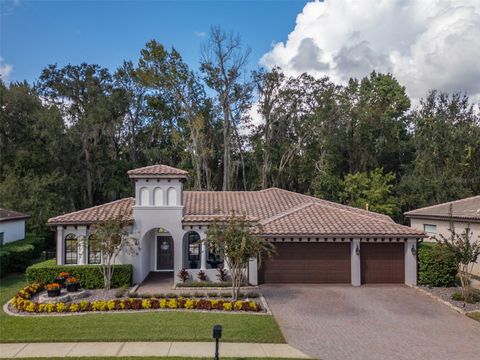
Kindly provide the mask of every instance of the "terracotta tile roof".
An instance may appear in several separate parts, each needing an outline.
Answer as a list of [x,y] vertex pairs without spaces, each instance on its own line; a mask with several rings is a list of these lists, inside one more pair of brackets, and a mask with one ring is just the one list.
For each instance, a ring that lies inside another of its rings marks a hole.
[[450,218],[450,206],[452,210],[452,217],[462,219],[480,221],[480,195],[475,196],[453,201],[422,208],[406,212],[404,215],[408,217],[427,217]]
[[388,236],[423,237],[423,233],[406,226],[400,225],[391,221],[387,221],[363,214],[344,209],[326,206],[318,202],[302,204],[284,213],[261,222],[253,228],[252,232],[266,236],[318,236],[319,234],[323,236],[342,236],[346,237],[363,236]]
[[187,171],[179,169],[165,165],[157,164],[159,165],[153,165],[145,167],[134,169],[128,171],[129,178],[148,177],[156,176],[160,175],[171,176],[186,178],[188,173]]
[[185,200],[186,216],[193,215],[230,214],[232,211],[240,215],[245,214],[263,220],[286,211],[301,204],[316,202],[328,207],[344,209],[354,213],[364,214],[385,221],[393,222],[390,217],[380,214],[331,202],[313,197],[277,188],[270,188],[265,190],[255,191],[184,191]]
[[[387,216],[347,206],[276,188],[257,191],[234,191],[230,192],[198,191],[184,191],[185,213],[182,223],[201,223],[226,220],[233,213],[247,216],[247,220],[262,225],[262,234],[282,234],[286,235],[303,234],[344,234],[345,236],[354,234],[418,236],[422,234],[410,228],[396,224]],[[88,224],[114,217],[121,213],[132,217],[133,198],[128,198],[49,219],[48,224],[52,225],[73,224]],[[253,229],[258,233],[260,228]]]
[[2,208],[0,208],[0,222],[3,222],[15,220],[20,220],[30,218],[30,215],[15,211]]
[[128,220],[133,220],[132,213],[132,208],[135,202],[134,198],[130,197],[115,201],[105,204],[85,209],[51,218],[47,221],[49,225],[86,224],[90,224],[103,221],[114,218],[120,215],[126,215]]

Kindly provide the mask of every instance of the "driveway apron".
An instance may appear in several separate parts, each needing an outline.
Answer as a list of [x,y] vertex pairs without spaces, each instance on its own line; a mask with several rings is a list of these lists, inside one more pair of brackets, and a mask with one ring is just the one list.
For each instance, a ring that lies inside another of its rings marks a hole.
[[480,323],[461,314],[409,287],[403,286],[365,286],[357,287],[337,285],[263,285],[262,289],[267,301],[289,344],[315,358],[326,360],[409,360],[413,359],[434,360],[464,360],[480,359]]

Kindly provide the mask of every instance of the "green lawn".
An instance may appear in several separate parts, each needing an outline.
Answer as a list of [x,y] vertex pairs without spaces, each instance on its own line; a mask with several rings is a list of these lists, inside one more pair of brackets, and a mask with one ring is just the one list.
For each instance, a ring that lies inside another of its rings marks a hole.
[[480,311],[478,312],[476,312],[468,314],[469,317],[478,321],[480,321]]
[[[97,314],[57,317],[16,317],[7,315],[1,310],[0,315],[0,342],[36,342],[99,341],[211,341],[213,324],[221,324],[223,328],[222,340],[229,342],[250,342],[285,343],[284,339],[278,326],[272,316],[209,313],[175,312]],[[0,280],[0,302],[2,306],[21,288],[26,285],[23,275],[11,275]]]

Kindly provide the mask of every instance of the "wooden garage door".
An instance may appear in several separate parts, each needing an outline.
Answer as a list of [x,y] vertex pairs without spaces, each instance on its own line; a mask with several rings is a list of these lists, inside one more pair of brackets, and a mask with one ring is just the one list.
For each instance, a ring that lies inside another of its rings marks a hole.
[[381,243],[362,243],[360,248],[361,266],[361,280],[362,284],[375,283],[404,283],[405,276],[404,243],[387,244]]
[[262,266],[259,271],[259,281],[262,283],[351,283],[351,270],[350,247],[350,243],[277,243],[276,246],[278,254],[274,258],[263,261]]

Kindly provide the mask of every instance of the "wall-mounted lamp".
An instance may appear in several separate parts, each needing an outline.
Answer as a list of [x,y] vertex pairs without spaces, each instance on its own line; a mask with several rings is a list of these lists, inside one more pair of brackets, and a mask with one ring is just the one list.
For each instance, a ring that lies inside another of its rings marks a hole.
[[417,255],[417,251],[415,246],[413,245],[412,244],[411,251],[412,255],[415,256]]
[[360,249],[359,245],[357,245],[355,251],[357,256],[361,255],[360,254]]

